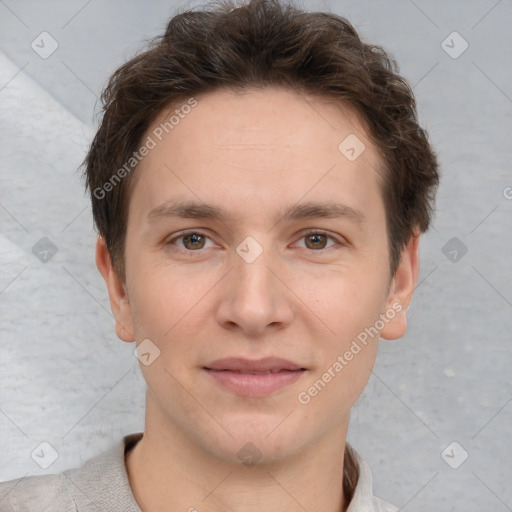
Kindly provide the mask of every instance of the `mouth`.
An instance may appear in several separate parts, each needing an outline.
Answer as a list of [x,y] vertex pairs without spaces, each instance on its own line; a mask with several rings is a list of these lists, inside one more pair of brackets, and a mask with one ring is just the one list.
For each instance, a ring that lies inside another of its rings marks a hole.
[[241,358],[228,358],[215,361],[202,368],[211,376],[216,383],[239,396],[262,396],[273,394],[294,383],[308,370],[293,362],[284,359],[271,357],[258,360],[253,360]]

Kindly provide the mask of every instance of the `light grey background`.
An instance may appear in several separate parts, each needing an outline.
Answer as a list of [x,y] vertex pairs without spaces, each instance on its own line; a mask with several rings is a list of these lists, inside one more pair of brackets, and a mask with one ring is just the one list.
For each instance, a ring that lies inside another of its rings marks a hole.
[[[511,218],[512,208],[512,130],[512,4],[511,0],[453,1],[305,1],[308,10],[331,10],[348,18],[366,39],[381,44],[395,56],[417,97],[421,122],[428,130],[443,167],[434,228],[422,241],[420,282],[409,313],[410,325],[406,337],[394,342],[382,341],[377,366],[353,414],[349,439],[367,460],[373,472],[375,493],[408,511],[512,511],[512,443],[511,439],[512,393],[512,262]],[[108,447],[122,435],[143,429],[144,384],[132,346],[116,339],[104,284],[94,266],[95,231],[78,169],[97,121],[93,114],[101,88],[115,68],[143,47],[145,41],[161,32],[174,9],[197,3],[163,1],[79,0],[0,0],[0,216],[2,232],[0,240],[0,480],[59,471],[78,465]],[[45,471],[35,463],[30,454],[45,440],[58,452],[58,459]],[[58,42],[58,50],[44,60],[30,46],[44,30]],[[57,246],[57,253],[44,264],[33,252],[34,245],[45,235]],[[460,248],[442,248],[455,236],[468,249],[462,258]],[[468,44],[467,50],[455,59],[445,51],[458,52],[464,42],[451,34],[456,30]],[[469,456],[457,470],[449,466],[461,461],[465,450]]]

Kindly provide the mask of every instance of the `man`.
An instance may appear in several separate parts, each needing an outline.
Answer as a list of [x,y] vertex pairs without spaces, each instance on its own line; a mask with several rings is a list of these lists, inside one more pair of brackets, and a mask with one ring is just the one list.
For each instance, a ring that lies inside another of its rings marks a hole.
[[114,449],[60,475],[27,478],[0,485],[1,510],[90,511],[96,510],[134,512],[252,510],[388,511],[397,509],[372,495],[370,471],[362,459],[346,442],[350,411],[366,384],[374,365],[379,337],[396,340],[406,332],[406,312],[418,277],[418,238],[429,226],[435,189],[438,183],[438,163],[425,133],[418,125],[412,92],[382,48],[364,44],[348,21],[332,14],[308,13],[274,0],[255,0],[238,7],[226,3],[209,10],[186,12],[171,19],[164,35],[114,73],[104,93],[104,116],[86,159],[86,174],[98,235],[96,263],[106,282],[120,340],[136,343],[147,388],[145,432],[126,436]]

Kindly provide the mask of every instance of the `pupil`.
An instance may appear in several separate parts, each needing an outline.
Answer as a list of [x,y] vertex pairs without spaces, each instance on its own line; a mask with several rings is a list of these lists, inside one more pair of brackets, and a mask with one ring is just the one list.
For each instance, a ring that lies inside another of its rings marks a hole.
[[193,234],[186,237],[185,236],[185,241],[196,248],[199,246],[197,245],[201,246],[201,240],[202,236],[201,235]]
[[322,249],[325,244],[322,244],[323,241],[325,241],[325,239],[324,235],[316,234],[318,235],[310,235],[309,237],[310,243],[311,241],[315,249],[316,248],[321,247]]

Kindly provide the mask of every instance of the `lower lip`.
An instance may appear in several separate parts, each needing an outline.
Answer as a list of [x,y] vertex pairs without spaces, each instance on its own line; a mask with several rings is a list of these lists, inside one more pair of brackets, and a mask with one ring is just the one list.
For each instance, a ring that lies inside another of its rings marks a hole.
[[293,371],[283,370],[276,373],[264,374],[244,374],[226,370],[217,371],[219,370],[204,369],[208,374],[219,383],[236,394],[242,396],[264,396],[280,390],[296,382],[306,371],[302,370]]

